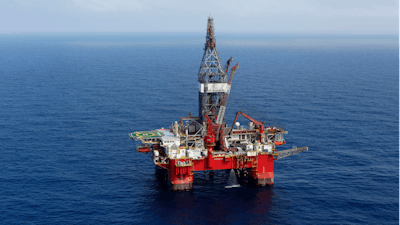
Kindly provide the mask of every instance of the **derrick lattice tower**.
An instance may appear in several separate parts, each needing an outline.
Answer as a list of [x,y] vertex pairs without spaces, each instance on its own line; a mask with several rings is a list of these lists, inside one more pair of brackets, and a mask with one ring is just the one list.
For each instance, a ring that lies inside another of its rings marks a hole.
[[[208,18],[206,42],[204,48],[204,54],[201,63],[198,75],[199,87],[199,120],[202,122],[206,122],[204,116],[207,115],[213,122],[217,122],[217,117],[223,118],[225,113],[225,107],[221,106],[222,100],[223,102],[224,94],[228,91],[230,87],[227,83],[227,78],[228,74],[222,67],[216,45],[216,39],[214,35],[214,25],[213,18]],[[225,121],[220,121],[218,122],[222,123]]]

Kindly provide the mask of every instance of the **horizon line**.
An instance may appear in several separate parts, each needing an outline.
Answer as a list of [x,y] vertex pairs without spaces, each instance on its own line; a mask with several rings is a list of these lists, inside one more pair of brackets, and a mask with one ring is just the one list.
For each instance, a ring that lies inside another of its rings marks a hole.
[[[386,36],[399,36],[399,32],[395,33],[396,32],[382,32],[360,31],[356,32],[340,31],[335,32],[319,31],[267,31],[269,32],[255,31],[240,32],[236,31],[219,31],[215,33],[217,37],[219,33],[220,34],[253,34],[257,35],[268,34],[273,35],[286,34],[309,35],[363,35]],[[206,33],[203,31],[0,31],[0,34],[64,34],[68,33],[85,34],[94,34],[98,33],[109,34],[170,34],[193,34]]]

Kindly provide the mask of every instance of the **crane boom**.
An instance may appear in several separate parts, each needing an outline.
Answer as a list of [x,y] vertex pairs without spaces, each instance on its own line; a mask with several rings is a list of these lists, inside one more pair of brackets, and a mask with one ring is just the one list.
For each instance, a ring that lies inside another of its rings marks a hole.
[[224,67],[226,73],[228,73],[229,68],[230,64],[233,60],[233,57],[231,57],[227,62],[225,66]]
[[238,111],[240,112],[237,112],[235,119],[233,123],[232,128],[234,127],[235,123],[237,120],[237,119],[240,114],[244,116],[244,117],[248,119],[255,124],[260,125],[258,126],[262,126],[265,124],[263,123],[258,121],[249,116],[243,112],[242,111]]
[[[222,124],[225,113],[226,106],[228,101],[230,92],[230,88],[232,83],[233,74],[235,74],[237,69],[239,68],[239,63],[236,64],[236,65],[232,67],[228,82],[228,84],[229,88],[228,88],[227,92],[224,93],[224,96],[219,110],[216,122],[218,124]],[[228,65],[229,67],[230,60],[228,60]],[[231,59],[233,59],[232,56]],[[227,68],[228,70],[228,67]]]

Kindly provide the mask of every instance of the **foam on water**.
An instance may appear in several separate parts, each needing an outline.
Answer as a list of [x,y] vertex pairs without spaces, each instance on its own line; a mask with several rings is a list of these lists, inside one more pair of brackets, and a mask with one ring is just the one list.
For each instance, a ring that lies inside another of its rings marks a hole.
[[225,186],[225,188],[229,188],[240,187],[240,185],[238,183],[238,179],[234,170],[232,169],[231,169],[228,176],[227,182],[227,186]]

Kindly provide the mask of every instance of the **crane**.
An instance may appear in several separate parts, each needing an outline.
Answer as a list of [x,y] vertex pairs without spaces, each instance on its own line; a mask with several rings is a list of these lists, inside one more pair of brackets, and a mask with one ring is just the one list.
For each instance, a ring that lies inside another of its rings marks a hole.
[[259,126],[260,126],[260,133],[262,133],[264,128],[264,122],[260,122],[254,119],[246,114],[242,111],[241,111],[237,112],[237,113],[235,118],[231,129],[233,129],[234,126],[239,116],[239,115],[243,115],[244,117],[248,119],[255,124]]

